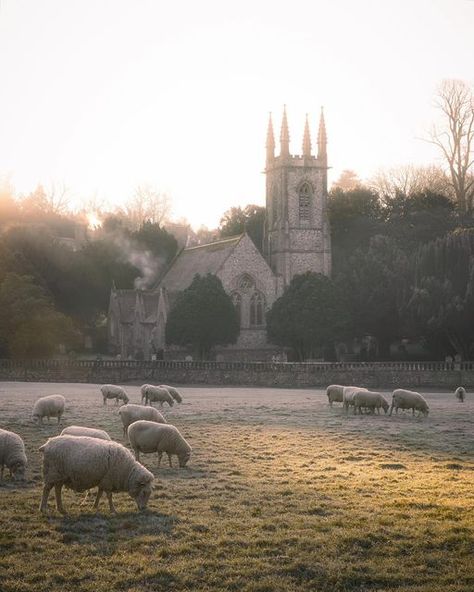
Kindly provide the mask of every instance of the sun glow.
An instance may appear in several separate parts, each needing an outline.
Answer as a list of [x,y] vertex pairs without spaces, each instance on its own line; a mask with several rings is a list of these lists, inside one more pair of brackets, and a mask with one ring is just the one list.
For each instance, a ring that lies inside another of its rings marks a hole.
[[89,212],[86,214],[86,218],[88,223],[88,229],[92,230],[96,230],[101,227],[102,223],[101,219],[99,218],[95,212]]

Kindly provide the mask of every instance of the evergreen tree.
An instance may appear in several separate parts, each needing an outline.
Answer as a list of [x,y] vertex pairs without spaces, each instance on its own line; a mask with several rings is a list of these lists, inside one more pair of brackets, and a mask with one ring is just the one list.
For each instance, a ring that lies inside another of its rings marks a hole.
[[281,297],[277,299],[266,316],[268,340],[274,344],[292,348],[300,361],[317,356],[322,348],[333,345],[347,330],[349,315],[344,296],[335,284],[326,276],[311,272],[307,272],[293,277],[290,284]]
[[225,345],[236,342],[239,332],[239,322],[236,310],[230,298],[226,293],[221,282],[217,276],[210,274],[203,276],[196,274],[190,286],[180,293],[168,316],[166,327],[166,343],[184,346],[192,346],[197,352],[199,359],[208,359],[212,348],[217,345]]

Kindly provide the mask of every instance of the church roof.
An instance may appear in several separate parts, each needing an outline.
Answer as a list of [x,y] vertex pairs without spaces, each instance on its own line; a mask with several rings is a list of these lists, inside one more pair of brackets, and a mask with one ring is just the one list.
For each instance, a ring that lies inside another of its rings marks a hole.
[[176,257],[160,283],[167,291],[172,293],[184,290],[190,285],[193,279],[196,274],[205,275],[208,273],[216,274],[245,234],[231,237],[207,244],[194,247],[184,248]]

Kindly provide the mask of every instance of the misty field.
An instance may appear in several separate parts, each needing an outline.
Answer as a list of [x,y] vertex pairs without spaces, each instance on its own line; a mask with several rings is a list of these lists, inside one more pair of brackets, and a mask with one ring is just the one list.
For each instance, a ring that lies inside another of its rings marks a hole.
[[[0,490],[0,588],[1,592],[78,591],[207,591],[228,590],[260,592],[281,591],[356,591],[471,592],[474,588],[474,394],[462,405],[449,393],[424,393],[432,409],[428,418],[412,418],[410,412],[394,416],[346,416],[338,403],[331,409],[322,390],[303,390],[182,387],[184,403],[164,412],[194,447],[187,469],[168,468],[165,456],[159,470],[156,455],[143,455],[144,464],[157,475],[148,513],[139,514],[127,493],[113,494],[118,515],[110,515],[105,498],[96,514],[92,508],[94,497],[65,490],[63,497],[68,516],[57,514],[51,494],[49,518],[38,512],[42,483],[40,445],[67,425],[76,424],[104,428],[115,439],[123,443],[118,407],[111,402],[104,408],[97,385],[76,384],[0,383],[0,427],[18,432],[25,441],[29,462],[27,485],[18,486],[11,483],[8,473]],[[67,396],[67,406],[62,426],[34,426],[29,418],[34,399],[54,392]],[[139,386],[128,386],[131,402],[139,402]]]

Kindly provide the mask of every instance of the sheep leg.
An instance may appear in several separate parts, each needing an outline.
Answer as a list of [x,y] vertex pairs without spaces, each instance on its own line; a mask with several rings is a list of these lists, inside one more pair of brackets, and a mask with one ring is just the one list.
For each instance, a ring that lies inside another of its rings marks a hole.
[[4,465],[2,463],[0,471],[0,482],[4,481],[3,480],[4,469]]
[[50,492],[53,487],[53,484],[51,484],[45,483],[43,489],[41,502],[40,507],[40,511],[44,514],[48,513],[47,512],[47,504]]
[[159,451],[158,452],[158,467],[160,467],[162,456],[163,452]]
[[172,468],[172,455],[169,453],[167,453],[168,457],[169,463],[170,468]]
[[57,484],[53,487],[55,487],[55,494],[57,510],[62,514],[66,514],[66,512],[62,504],[62,484]]
[[61,414],[58,414],[57,418],[58,422],[57,420],[58,425],[60,424],[61,416]]
[[112,513],[116,513],[116,510],[113,503],[112,496],[112,492],[106,492],[106,494],[108,499],[110,512]]
[[94,509],[98,510],[98,506],[103,493],[103,490],[100,488],[99,487],[96,496],[96,498],[94,504]]
[[393,404],[390,406],[389,414],[390,416],[392,415],[393,407],[394,407]]

